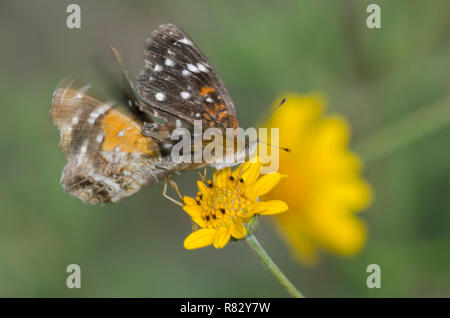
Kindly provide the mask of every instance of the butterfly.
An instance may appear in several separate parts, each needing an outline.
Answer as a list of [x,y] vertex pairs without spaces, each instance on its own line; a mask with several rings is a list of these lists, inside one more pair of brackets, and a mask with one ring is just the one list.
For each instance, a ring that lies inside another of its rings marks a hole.
[[227,89],[204,55],[184,32],[172,24],[163,24],[157,28],[146,42],[144,53],[144,67],[137,79],[135,86],[129,79],[125,70],[126,89],[124,89],[125,103],[119,103],[103,100],[90,94],[90,86],[78,84],[74,81],[63,81],[54,92],[51,104],[51,119],[61,133],[59,145],[67,161],[60,180],[64,190],[86,202],[94,204],[98,202],[115,202],[138,191],[144,185],[154,183],[177,172],[196,169],[206,166],[205,162],[190,163],[174,161],[170,155],[174,142],[170,137],[175,128],[183,127],[192,132],[195,121],[200,121],[203,128],[214,127],[223,131],[229,128],[239,128],[239,122],[235,106]]

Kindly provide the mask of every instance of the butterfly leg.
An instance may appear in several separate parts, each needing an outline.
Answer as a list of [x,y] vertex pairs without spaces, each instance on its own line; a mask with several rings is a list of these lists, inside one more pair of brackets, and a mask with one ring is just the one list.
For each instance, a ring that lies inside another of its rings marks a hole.
[[196,171],[197,173],[200,177],[202,182],[205,182],[206,177],[207,173],[207,167],[204,167],[203,173],[200,173],[197,169]]
[[171,177],[167,177],[168,182],[169,182],[172,187],[176,192],[178,197],[182,202],[183,200],[183,198],[176,183],[169,178]]
[[[180,206],[183,206],[183,204],[177,200],[171,197],[167,194],[167,184],[170,183],[172,187],[176,190],[178,197],[181,198],[178,188],[175,183],[172,181],[168,178],[166,178],[164,184],[163,191],[162,195],[167,199]],[[176,187],[175,189],[174,185],[174,183]]]

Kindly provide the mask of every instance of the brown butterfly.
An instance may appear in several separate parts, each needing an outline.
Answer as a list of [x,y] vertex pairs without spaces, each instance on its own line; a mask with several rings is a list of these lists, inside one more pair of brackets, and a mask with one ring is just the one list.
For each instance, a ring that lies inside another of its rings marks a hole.
[[137,80],[136,89],[131,81],[127,80],[128,87],[125,105],[105,101],[87,94],[91,87],[79,85],[75,82],[65,81],[54,91],[51,108],[51,119],[61,132],[60,146],[68,162],[64,169],[61,180],[64,190],[88,203],[107,202],[115,202],[138,191],[141,186],[163,179],[176,172],[204,167],[207,163],[179,163],[172,160],[170,153],[174,143],[170,136],[175,128],[182,127],[192,130],[195,120],[200,121],[203,128],[215,127],[223,131],[227,128],[239,128],[239,122],[234,104],[225,86],[200,50],[186,34],[171,24],[164,24],[159,27],[146,42],[144,67]]

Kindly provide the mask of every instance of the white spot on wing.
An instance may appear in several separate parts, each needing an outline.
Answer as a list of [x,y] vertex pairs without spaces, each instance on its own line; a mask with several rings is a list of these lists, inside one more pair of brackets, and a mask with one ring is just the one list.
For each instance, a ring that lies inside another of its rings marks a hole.
[[85,154],[87,152],[87,148],[88,146],[89,140],[86,139],[83,143],[81,147],[80,148],[80,154]]
[[173,67],[175,64],[176,63],[172,60],[168,58],[165,60],[165,65],[170,66],[168,67]]
[[184,91],[180,93],[180,96],[184,99],[189,99],[191,96],[191,94],[187,92],[184,92]]
[[208,70],[203,64],[199,63],[197,63],[197,66],[200,71],[207,73],[208,71]]
[[118,137],[122,137],[124,135],[124,131],[122,130],[118,132],[117,135]]
[[156,100],[160,101],[164,101],[166,99],[166,95],[160,92],[156,93],[155,96]]
[[95,121],[99,115],[100,114],[93,112],[95,113],[91,113],[88,120],[88,123],[92,125],[92,123],[93,125]]
[[72,117],[72,121],[71,119],[73,125],[74,125],[78,124],[79,120],[80,119],[76,116]]
[[184,69],[182,72],[182,75],[184,76],[188,76],[192,73],[189,71]]
[[213,101],[209,96],[206,100],[207,102],[212,103]]
[[105,104],[97,108],[92,112],[89,115],[88,123],[91,124],[93,124],[99,116],[103,114],[103,113],[109,109],[111,104]]
[[199,73],[200,71],[195,65],[191,64],[187,64],[187,66],[188,70],[195,73]]
[[178,41],[187,45],[191,45],[189,46],[193,45],[192,41],[191,41],[185,37],[186,38],[184,38],[180,40],[178,40]]
[[120,146],[116,146],[113,150],[115,151],[113,152],[120,152],[121,150]]
[[100,135],[97,135],[96,140],[99,144],[100,143],[103,141],[104,136],[102,134],[98,134]]
[[157,64],[156,64],[154,68],[154,71],[157,72],[161,71],[163,68],[161,65]]

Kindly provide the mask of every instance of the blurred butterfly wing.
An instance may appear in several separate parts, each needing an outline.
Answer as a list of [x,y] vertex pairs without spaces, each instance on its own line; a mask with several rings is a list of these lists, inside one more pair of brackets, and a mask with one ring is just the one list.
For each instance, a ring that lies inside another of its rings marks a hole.
[[55,90],[52,101],[51,110],[51,119],[61,132],[60,146],[64,155],[68,161],[64,169],[61,182],[66,191],[86,202],[94,203],[101,202],[114,202],[139,190],[142,185],[152,182],[167,175],[167,171],[155,166],[155,160],[159,155],[157,142],[142,135],[142,123],[125,107],[123,112],[114,107],[114,103],[104,102],[86,94],[89,86],[79,86],[73,81],[67,81]]

